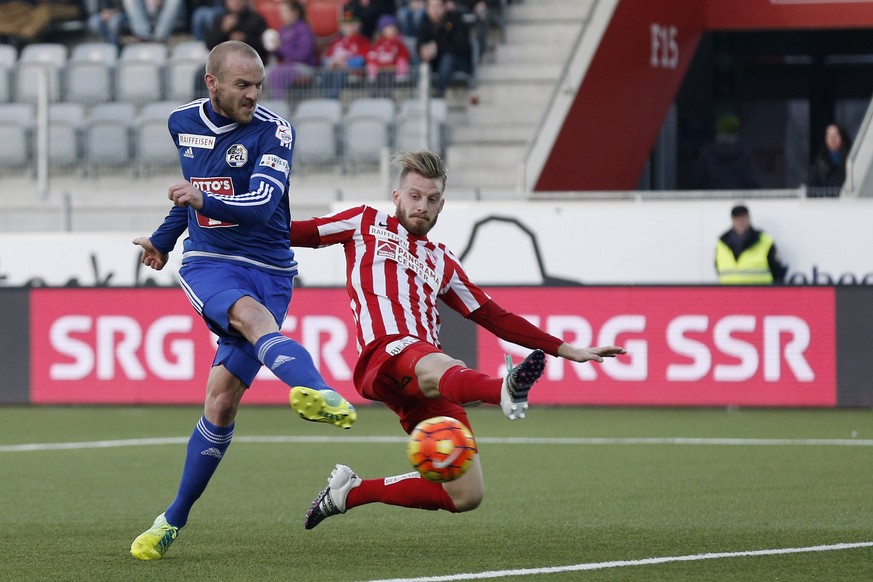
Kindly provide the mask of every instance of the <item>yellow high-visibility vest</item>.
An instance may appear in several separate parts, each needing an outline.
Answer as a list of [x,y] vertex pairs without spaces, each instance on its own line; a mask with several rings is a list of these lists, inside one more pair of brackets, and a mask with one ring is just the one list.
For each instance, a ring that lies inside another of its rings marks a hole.
[[773,238],[762,231],[756,244],[744,250],[737,259],[729,246],[719,239],[717,243],[716,256],[716,266],[720,284],[773,284],[773,278],[767,258],[774,243]]

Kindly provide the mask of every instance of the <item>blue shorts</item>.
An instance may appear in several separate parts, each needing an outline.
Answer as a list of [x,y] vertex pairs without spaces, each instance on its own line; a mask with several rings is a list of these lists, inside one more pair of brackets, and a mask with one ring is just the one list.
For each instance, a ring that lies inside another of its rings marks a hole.
[[221,364],[249,387],[262,365],[252,344],[230,328],[228,311],[241,297],[250,296],[268,309],[280,327],[285,318],[292,295],[294,277],[283,274],[272,274],[261,270],[226,262],[198,260],[194,262],[184,263],[179,273],[182,288],[194,308],[203,318],[210,330],[218,336],[218,347],[212,366]]

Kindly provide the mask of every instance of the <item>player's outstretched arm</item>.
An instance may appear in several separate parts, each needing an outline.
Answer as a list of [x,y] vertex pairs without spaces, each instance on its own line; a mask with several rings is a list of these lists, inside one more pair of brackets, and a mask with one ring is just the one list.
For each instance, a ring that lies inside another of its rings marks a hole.
[[148,237],[137,237],[132,242],[133,244],[139,246],[143,249],[141,259],[141,263],[155,270],[162,270],[167,263],[170,256],[166,253],[162,253],[156,249]]
[[605,346],[589,348],[579,348],[563,342],[558,348],[557,355],[566,359],[577,362],[585,362],[589,361],[602,362],[604,358],[617,356],[626,353],[626,349],[616,346]]

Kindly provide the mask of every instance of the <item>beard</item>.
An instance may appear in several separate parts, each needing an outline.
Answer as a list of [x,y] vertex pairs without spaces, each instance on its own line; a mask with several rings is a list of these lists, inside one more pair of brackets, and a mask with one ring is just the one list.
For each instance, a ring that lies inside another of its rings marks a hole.
[[220,93],[216,95],[216,103],[218,111],[227,117],[240,124],[246,124],[250,123],[253,117],[255,108],[257,103],[255,101],[251,111],[243,109],[243,105],[249,103],[248,98],[239,103],[234,101],[224,98]]
[[395,214],[396,217],[406,230],[413,234],[421,236],[427,235],[436,224],[438,216],[434,216],[432,220],[425,217],[408,215],[402,208],[398,208]]

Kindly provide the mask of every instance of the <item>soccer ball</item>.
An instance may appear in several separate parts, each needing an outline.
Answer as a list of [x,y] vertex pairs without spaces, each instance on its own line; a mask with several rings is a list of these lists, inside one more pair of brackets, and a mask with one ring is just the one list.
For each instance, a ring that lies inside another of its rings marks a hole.
[[440,416],[427,419],[419,423],[411,433],[407,445],[407,455],[414,468],[426,479],[438,483],[452,481],[463,475],[472,465],[477,449],[475,439],[467,427],[455,418]]

